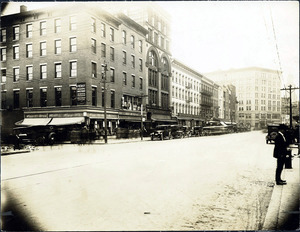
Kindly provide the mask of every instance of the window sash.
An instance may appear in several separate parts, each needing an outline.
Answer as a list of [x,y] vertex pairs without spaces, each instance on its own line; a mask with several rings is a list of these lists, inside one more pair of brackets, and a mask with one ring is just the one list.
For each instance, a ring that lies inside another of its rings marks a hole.
[[55,64],[55,78],[61,78],[62,76],[62,66],[59,62],[59,64]]
[[28,66],[27,68],[26,66],[26,76],[28,81],[32,80],[33,78],[33,67],[32,66]]
[[77,62],[70,62],[70,77],[76,77],[77,75]]
[[13,70],[13,74],[14,82],[15,82],[19,81],[20,77],[20,75],[19,77],[20,72],[19,68],[14,68]]

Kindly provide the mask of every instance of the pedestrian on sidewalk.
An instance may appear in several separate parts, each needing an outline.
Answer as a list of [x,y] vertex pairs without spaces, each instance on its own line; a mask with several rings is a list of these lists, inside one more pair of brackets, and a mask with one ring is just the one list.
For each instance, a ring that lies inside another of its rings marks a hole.
[[273,157],[277,159],[277,165],[275,175],[275,180],[277,185],[285,185],[286,183],[286,181],[281,179],[281,174],[285,164],[285,161],[288,150],[287,149],[288,145],[289,145],[285,134],[288,128],[287,127],[285,124],[280,124],[278,128],[278,130],[279,130],[277,135],[275,138],[275,145],[273,153]]

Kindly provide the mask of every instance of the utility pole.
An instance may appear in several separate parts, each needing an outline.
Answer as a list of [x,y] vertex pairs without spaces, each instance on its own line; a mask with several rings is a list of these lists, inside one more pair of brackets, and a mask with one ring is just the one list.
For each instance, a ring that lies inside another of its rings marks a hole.
[[107,120],[106,103],[106,78],[107,66],[106,62],[104,62],[103,69],[102,78],[103,76],[104,83],[103,81],[104,85],[104,94],[103,98],[104,104],[104,139],[106,144],[107,142]]
[[300,87],[296,87],[292,88],[292,85],[289,85],[288,88],[280,89],[283,90],[289,91],[289,101],[290,107],[289,105],[290,109],[290,127],[292,130],[292,90],[300,89],[298,88]]
[[149,95],[145,95],[141,94],[140,98],[141,96],[141,140],[143,140],[143,132],[144,128],[143,123],[143,98],[148,96]]

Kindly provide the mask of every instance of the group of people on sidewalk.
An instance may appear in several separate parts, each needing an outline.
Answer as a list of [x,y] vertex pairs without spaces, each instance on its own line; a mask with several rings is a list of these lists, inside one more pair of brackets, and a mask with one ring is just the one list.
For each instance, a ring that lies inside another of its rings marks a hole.
[[292,142],[290,136],[288,132],[288,127],[284,124],[280,124],[278,130],[279,130],[277,135],[275,139],[275,145],[273,153],[273,157],[277,159],[277,165],[275,173],[275,180],[277,185],[283,185],[287,184],[286,181],[281,179],[281,174],[286,163],[286,160],[289,156],[291,152],[291,148],[289,146]]

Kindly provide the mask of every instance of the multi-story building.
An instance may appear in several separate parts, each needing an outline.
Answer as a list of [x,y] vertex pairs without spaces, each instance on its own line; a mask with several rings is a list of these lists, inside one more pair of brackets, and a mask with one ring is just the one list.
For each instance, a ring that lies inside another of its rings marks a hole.
[[175,122],[171,117],[171,108],[170,104],[171,98],[170,93],[171,63],[170,59],[171,55],[170,48],[170,16],[162,8],[155,4],[149,2],[147,3],[143,2],[142,4],[127,5],[125,4],[122,11],[128,16],[148,30],[148,34],[146,36],[146,78],[148,81],[148,85],[146,91],[147,107],[146,105],[147,119],[156,122]]
[[104,108],[108,108],[106,113],[109,127],[112,131],[122,121],[133,122],[141,119],[140,105],[147,102],[140,96],[148,93],[148,84],[146,72],[145,61],[149,59],[149,50],[147,53],[145,39],[148,31],[142,26],[123,14],[115,16],[97,7],[89,7],[84,4],[79,5],[78,3],[65,7],[61,6],[39,10],[27,11],[23,5],[20,13],[1,17],[1,34],[0,38],[1,62],[1,85],[2,119],[6,129],[11,129],[16,121],[25,118],[19,125],[54,125],[83,123],[92,127],[103,127]]
[[203,76],[201,84],[201,97],[200,106],[201,108],[200,115],[204,120],[208,120],[213,118],[214,114],[214,104],[213,100],[214,88],[214,82],[210,79],[205,76]]
[[248,67],[250,68],[234,69],[225,71],[221,71],[205,74],[210,78],[219,83],[226,85],[232,84],[236,87],[236,91],[238,103],[237,118],[238,123],[249,126],[256,129],[264,128],[269,123],[281,122],[281,99],[280,95],[281,75],[280,71],[256,67]]
[[173,107],[173,116],[177,118],[179,124],[189,126],[198,126],[203,119],[200,114],[201,110],[200,103],[201,105],[201,86],[203,75],[177,60],[173,58],[172,63],[172,92],[171,96],[172,98],[171,102]]
[[284,123],[288,125],[290,124],[290,108],[292,111],[292,121],[293,127],[296,122],[297,122],[296,117],[298,116],[299,118],[299,101],[293,101],[293,98],[292,100],[292,104],[290,107],[290,98],[288,97],[282,97],[281,100],[281,117],[282,123]]

